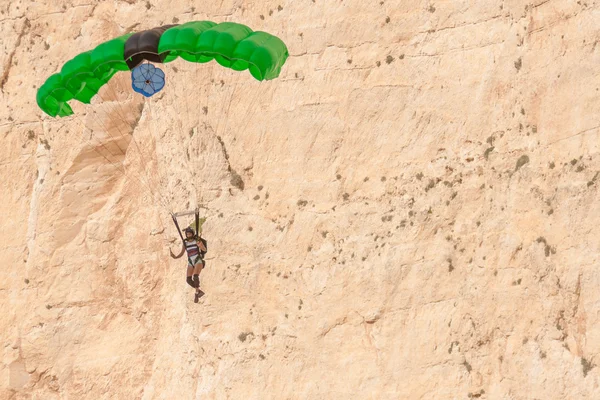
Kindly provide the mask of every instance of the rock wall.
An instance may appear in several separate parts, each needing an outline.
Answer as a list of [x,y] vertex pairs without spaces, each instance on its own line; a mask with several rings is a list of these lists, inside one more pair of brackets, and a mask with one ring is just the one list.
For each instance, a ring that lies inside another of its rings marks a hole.
[[[598,140],[600,125],[600,4],[595,1],[341,1],[127,1],[15,1],[0,4],[0,175],[1,179],[0,224],[0,338],[3,350],[0,366],[0,399],[351,399],[533,399],[600,398],[599,373],[600,161]],[[246,73],[177,61],[164,66],[168,82],[162,93],[144,101],[130,90],[129,76],[122,72],[88,105],[75,104],[76,117],[51,119],[35,106],[36,89],[68,59],[116,35],[169,23],[204,19],[239,22],[280,36],[291,53],[279,79],[258,83]],[[210,253],[200,283],[206,294],[197,305],[185,280],[185,261],[168,257],[181,246],[168,212],[201,206]]]

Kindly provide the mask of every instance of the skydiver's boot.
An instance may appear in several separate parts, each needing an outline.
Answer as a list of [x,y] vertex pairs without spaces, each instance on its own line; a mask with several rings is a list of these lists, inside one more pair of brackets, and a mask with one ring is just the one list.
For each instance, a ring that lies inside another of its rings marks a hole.
[[199,276],[198,274],[194,274],[193,276],[193,280],[195,285],[196,291],[194,301],[196,303],[198,303],[200,296],[201,298],[204,293],[199,289]]
[[189,276],[186,278],[186,282],[193,288],[196,288],[195,283],[191,276]]

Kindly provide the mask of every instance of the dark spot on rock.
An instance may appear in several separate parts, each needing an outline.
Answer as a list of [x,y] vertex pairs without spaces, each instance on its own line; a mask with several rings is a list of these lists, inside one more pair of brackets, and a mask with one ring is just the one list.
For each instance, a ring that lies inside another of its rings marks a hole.
[[248,337],[249,336],[254,334],[251,332],[243,332],[238,335],[238,339],[242,342],[245,342]]
[[526,155],[522,155],[517,161],[515,169],[515,171],[519,170],[519,169],[530,161],[528,156]]
[[517,70],[517,72],[518,70],[519,72],[522,67],[522,59],[521,56],[516,62],[515,60],[514,65]]
[[590,362],[586,359],[582,357],[581,359],[581,363],[584,377],[586,377],[589,371],[590,371],[596,366]]
[[241,190],[244,190],[244,182],[240,175],[234,170],[232,168],[231,173],[231,177],[230,182],[232,186],[236,187]]
[[469,373],[472,371],[472,368],[470,364],[465,360],[463,363],[463,364]]
[[425,188],[425,192],[427,192],[431,189],[435,187],[435,181],[432,179],[430,179],[429,182]]

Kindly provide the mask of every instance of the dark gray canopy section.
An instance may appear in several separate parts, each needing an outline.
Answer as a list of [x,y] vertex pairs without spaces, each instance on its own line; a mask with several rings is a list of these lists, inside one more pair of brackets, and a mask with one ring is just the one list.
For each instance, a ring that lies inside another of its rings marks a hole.
[[152,62],[161,63],[168,54],[169,53],[158,54],[158,47],[161,36],[168,29],[178,25],[179,24],[172,24],[143,31],[136,33],[127,39],[124,50],[124,55],[125,61],[130,70],[134,68],[145,60]]

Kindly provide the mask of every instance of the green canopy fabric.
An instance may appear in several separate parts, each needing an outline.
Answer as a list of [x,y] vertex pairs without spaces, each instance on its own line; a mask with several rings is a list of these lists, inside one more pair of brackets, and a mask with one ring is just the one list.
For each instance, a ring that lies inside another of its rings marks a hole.
[[36,98],[38,106],[51,117],[64,117],[74,113],[68,101],[75,100],[88,104],[101,88],[119,71],[128,71],[144,60],[167,63],[179,57],[190,62],[203,63],[215,60],[224,67],[237,71],[249,70],[250,74],[259,81],[273,79],[279,76],[282,67],[288,57],[288,51],[284,42],[277,37],[265,32],[253,31],[247,26],[232,22],[191,21],[180,25],[170,26],[124,35],[102,43],[92,50],[80,54],[65,63],[60,72],[50,76],[38,90]]

